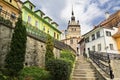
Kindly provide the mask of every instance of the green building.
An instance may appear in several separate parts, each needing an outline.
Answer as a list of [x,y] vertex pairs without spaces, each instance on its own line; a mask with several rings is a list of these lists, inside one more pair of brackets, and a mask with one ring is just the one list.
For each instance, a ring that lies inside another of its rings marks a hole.
[[36,6],[28,0],[23,3],[22,12],[22,18],[24,22],[25,23],[26,23],[31,26],[32,29],[37,29],[51,35],[53,37],[58,40],[60,40],[60,37],[61,33],[58,29],[58,25],[59,26],[56,22],[52,21],[53,20],[49,17],[44,15],[46,14],[44,13],[40,10],[36,10],[35,12],[35,8]]

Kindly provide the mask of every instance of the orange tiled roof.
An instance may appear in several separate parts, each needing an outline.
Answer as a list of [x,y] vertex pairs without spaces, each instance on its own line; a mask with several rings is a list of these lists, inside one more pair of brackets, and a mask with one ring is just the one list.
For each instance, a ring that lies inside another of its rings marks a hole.
[[[120,21],[119,17],[120,19],[120,10],[117,11],[117,12],[111,15],[110,16],[109,18],[103,21],[99,24],[99,26],[110,27],[112,26],[110,25],[115,25],[116,23]],[[117,21],[116,22],[116,20],[117,20]]]

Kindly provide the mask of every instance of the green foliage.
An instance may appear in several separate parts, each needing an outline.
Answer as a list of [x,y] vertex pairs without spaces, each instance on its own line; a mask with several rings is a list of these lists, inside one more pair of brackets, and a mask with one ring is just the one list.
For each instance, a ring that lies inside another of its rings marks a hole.
[[7,69],[8,73],[7,75],[11,76],[9,77],[14,77],[18,76],[18,75],[21,69],[22,70],[24,66],[25,55],[26,49],[26,44],[27,36],[26,38],[27,35],[25,26],[22,25],[22,19],[20,18],[18,18],[18,22],[16,24],[12,38],[10,49],[9,53],[6,55],[5,64],[5,68]]
[[65,59],[69,61],[71,60],[73,63],[75,60],[75,56],[71,51],[67,50],[62,50],[60,54],[60,58]]
[[63,61],[67,62],[68,66],[70,67],[68,76],[70,77],[70,75],[72,71],[73,65],[75,61],[75,57],[74,53],[70,52],[72,51],[66,50],[62,50],[60,54],[60,59],[65,60]]
[[54,47],[53,40],[50,35],[47,36],[46,45],[46,50],[45,59],[45,63],[46,65],[49,60],[50,59],[54,59],[54,55],[53,51]]
[[48,72],[49,70],[52,76],[52,80],[69,80],[70,75],[71,71],[70,67],[68,63],[69,62],[64,61],[66,60],[52,59],[54,60],[49,60],[46,66],[46,70],[47,68]]
[[38,67],[25,67],[21,72],[19,78],[21,80],[27,80],[25,79],[32,80],[51,80],[51,76],[49,72],[44,70],[45,69],[42,69]]

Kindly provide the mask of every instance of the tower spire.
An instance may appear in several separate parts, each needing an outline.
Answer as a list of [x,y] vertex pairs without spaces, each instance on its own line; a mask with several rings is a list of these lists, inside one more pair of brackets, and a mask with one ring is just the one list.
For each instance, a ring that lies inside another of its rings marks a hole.
[[75,21],[75,18],[73,8],[73,4],[72,7],[72,14],[71,21]]
[[74,15],[73,6],[72,4],[72,15]]

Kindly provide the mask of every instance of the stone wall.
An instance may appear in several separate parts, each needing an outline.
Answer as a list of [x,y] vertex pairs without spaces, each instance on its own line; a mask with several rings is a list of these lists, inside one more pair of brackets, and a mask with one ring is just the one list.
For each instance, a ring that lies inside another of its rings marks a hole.
[[116,79],[120,80],[120,60],[111,60],[111,65],[113,72],[115,80]]
[[[46,47],[45,40],[39,39],[34,36],[35,35],[28,34],[27,38],[27,42],[26,44],[27,46],[26,51],[25,62],[25,66],[32,66],[36,65],[34,66],[44,67],[45,63],[45,57]],[[15,30],[11,27],[4,24],[0,23],[0,67],[3,67],[4,65],[4,60],[6,55],[10,49],[10,44],[12,36],[13,30]],[[56,58],[59,58],[60,56],[60,50],[62,50],[63,47],[65,49],[65,47],[66,46],[62,47],[64,45],[60,43],[62,42],[55,41],[55,43],[56,43],[53,51]],[[66,49],[68,48],[71,49],[68,45]]]
[[4,61],[6,53],[8,53],[10,46],[11,39],[13,30],[8,27],[4,27],[7,25],[0,25],[0,67],[4,66],[3,63],[4,65]]

